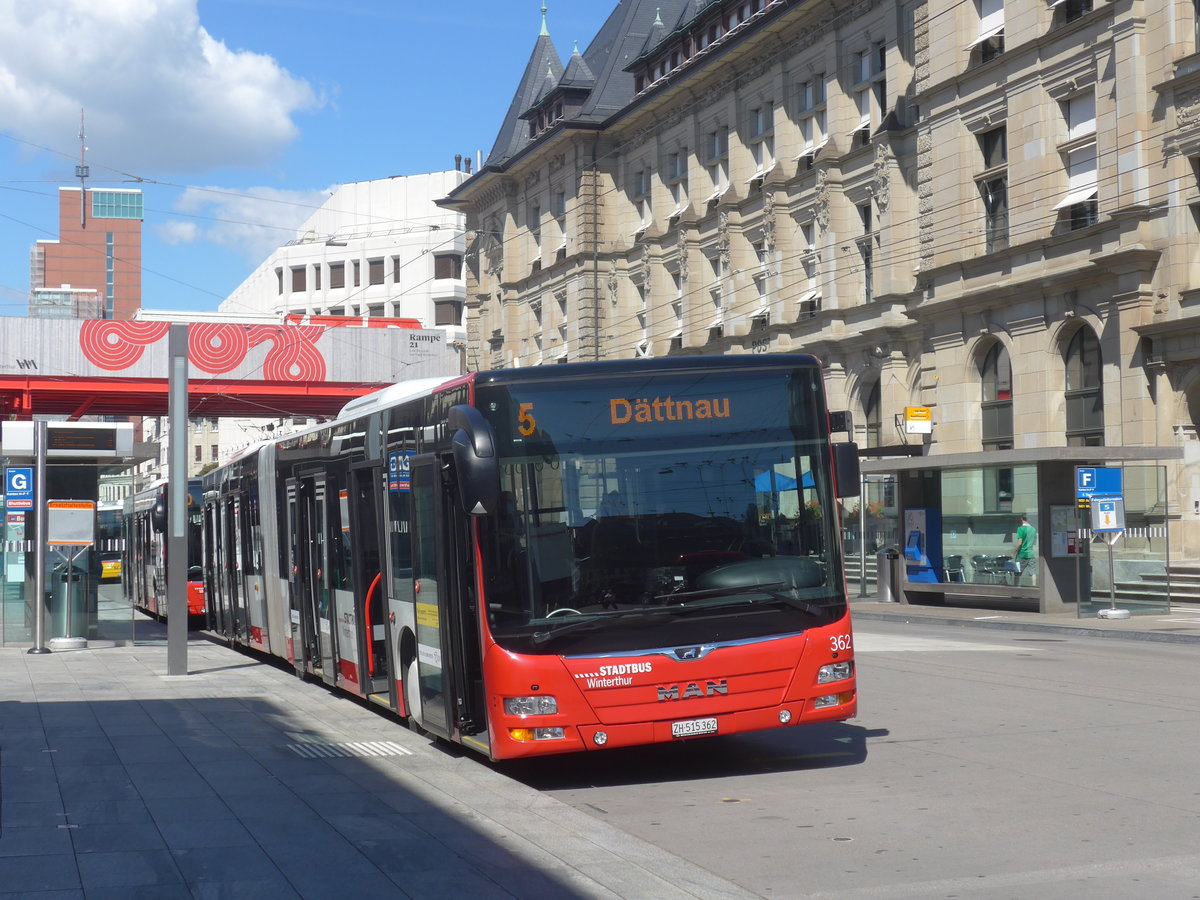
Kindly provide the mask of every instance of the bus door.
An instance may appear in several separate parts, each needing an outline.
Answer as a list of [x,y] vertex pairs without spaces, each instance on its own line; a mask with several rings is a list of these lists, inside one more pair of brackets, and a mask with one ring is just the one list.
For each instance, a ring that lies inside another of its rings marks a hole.
[[440,459],[429,457],[414,461],[412,472],[413,530],[413,567],[417,633],[417,668],[421,707],[420,724],[427,730],[446,737],[474,737],[468,741],[486,751],[486,717],[483,702],[482,669],[471,552],[470,525],[458,499],[457,487]]
[[206,499],[203,511],[203,537],[205,552],[206,625],[208,629],[222,635],[226,635],[223,619],[224,587],[224,572],[222,548],[219,537],[222,532],[219,523],[221,500],[215,491]]
[[241,595],[241,531],[238,520],[239,498],[235,495],[225,499],[221,519],[225,527],[221,535],[221,543],[224,547],[224,618],[229,639],[235,643],[246,643],[245,629],[241,627],[245,619],[245,603]]
[[378,499],[383,485],[381,467],[376,463],[351,469],[349,475],[349,502],[342,525],[350,539],[352,577],[358,627],[353,643],[360,661],[360,683],[364,695],[389,695],[388,636],[385,598],[386,594],[382,568],[383,553],[382,542],[384,532]]
[[289,480],[289,543],[292,549],[292,569],[293,587],[299,622],[300,647],[296,649],[297,668],[319,674],[328,684],[336,684],[337,672],[334,663],[333,631],[327,524],[329,520],[326,477],[322,473],[314,476]]
[[298,674],[305,672],[310,642],[301,613],[301,581],[299,567],[299,481],[290,477],[285,484],[286,530],[283,543],[286,548],[285,571],[287,586],[289,623],[288,656]]

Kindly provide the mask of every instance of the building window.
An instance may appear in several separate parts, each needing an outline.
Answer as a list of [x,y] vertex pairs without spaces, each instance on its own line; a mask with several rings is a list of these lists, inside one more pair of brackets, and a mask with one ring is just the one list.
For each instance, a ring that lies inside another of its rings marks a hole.
[[998,167],[1007,165],[1007,150],[1006,127],[1002,126],[982,133],[978,137],[985,170],[990,170]]
[[210,448],[210,457],[211,461],[215,462],[219,460],[219,444],[213,444]]
[[864,396],[863,405],[865,428],[865,447],[874,448],[882,446],[881,439],[882,434],[881,421],[881,385],[877,379],[871,386]]
[[313,265],[313,291],[319,291],[322,289],[322,266],[319,262]]
[[1093,10],[1093,0],[1057,0],[1053,4],[1056,16],[1056,23],[1065,25],[1080,18]]
[[384,261],[382,258],[368,259],[368,285],[381,285],[385,283]]
[[291,293],[305,292],[306,288],[306,266],[291,267]]
[[276,268],[275,272],[277,280],[277,293],[282,295],[284,291],[284,285],[283,268]]
[[750,110],[749,123],[749,147],[755,167],[755,172],[752,178],[760,178],[774,163],[774,136],[773,107],[771,103],[765,103]]
[[650,179],[651,174],[648,168],[638,169],[633,173],[630,193],[634,208],[639,230],[643,230],[648,226],[650,218],[649,207]]
[[361,260],[352,260],[352,276],[353,280],[352,283],[353,287],[357,287],[361,286]]
[[871,203],[868,202],[857,207],[864,233],[856,240],[861,259],[864,283],[864,302],[870,303],[873,299],[873,248],[875,236],[873,232]]
[[1005,27],[1004,0],[977,0],[978,13],[980,22],[979,34],[969,47],[973,54],[978,53],[979,63],[986,63],[1004,53],[1004,31]]
[[1000,342],[995,342],[985,355],[980,365],[982,444],[983,450],[1001,450],[1013,448],[1013,419],[1011,366],[1007,351]]
[[1007,190],[1007,178],[1003,176],[979,180],[978,186],[984,206],[985,216],[985,242],[986,252],[992,253],[1009,248],[1008,229]]
[[392,283],[399,285],[401,280],[400,271],[402,267],[399,256],[391,256],[392,268]]
[[435,302],[435,326],[458,326],[462,324],[462,303],[455,300],[440,300]]
[[805,160],[806,166],[811,167],[812,161],[826,142],[827,136],[825,75],[822,73],[800,84],[797,101],[798,105],[797,114],[803,145],[800,157]]
[[718,128],[713,131],[707,133],[705,140],[705,164],[709,175],[712,192],[707,202],[713,202],[728,188],[728,128]]
[[91,200],[91,213],[93,218],[136,219],[143,219],[143,194],[139,191],[98,191],[94,190],[89,192]]
[[977,179],[977,185],[984,206],[985,218],[985,241],[987,253],[1008,248],[1007,171],[1007,146],[1006,127],[1003,126],[980,133],[977,137],[985,171]]
[[1102,362],[1099,343],[1090,327],[1082,326],[1076,332],[1068,344],[1065,356],[1066,391],[1064,396],[1066,411],[1066,441],[1068,446],[1104,446],[1103,390],[1102,385]]
[[667,173],[668,184],[674,205],[674,209],[670,218],[678,216],[688,202],[688,180],[687,176],[688,156],[687,148],[680,148],[679,150],[670,154],[668,158]]
[[855,146],[864,146],[869,140],[872,130],[878,128],[887,111],[886,102],[887,91],[886,80],[886,44],[879,42],[857,54],[856,63],[857,78],[855,94],[859,118],[851,134]]
[[203,461],[203,449],[201,445],[198,444],[194,446],[194,462],[199,463]]
[[462,256],[458,254],[434,254],[434,278],[438,280],[447,279],[462,279]]
[[345,287],[345,265],[343,262],[329,263],[329,289],[340,289]]
[[561,229],[565,227],[566,207],[566,192],[562,190],[553,191],[551,198],[552,208],[552,214],[557,221]]
[[1096,145],[1094,142],[1067,152],[1068,187],[1066,196],[1055,206],[1067,230],[1075,230],[1097,224],[1098,218],[1096,156]]

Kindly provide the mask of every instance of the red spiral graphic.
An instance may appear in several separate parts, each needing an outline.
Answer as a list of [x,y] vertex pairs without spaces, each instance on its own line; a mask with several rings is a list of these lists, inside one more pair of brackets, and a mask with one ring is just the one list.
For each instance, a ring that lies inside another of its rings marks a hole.
[[244,361],[250,345],[246,327],[241,325],[210,323],[194,323],[189,326],[189,361],[199,369],[210,374],[222,374],[231,371]]
[[80,347],[85,357],[99,368],[111,371],[123,370],[137,362],[143,354],[146,347],[160,340],[168,333],[170,323],[102,320],[85,320],[82,325],[80,333]]
[[325,360],[315,345],[326,329],[319,326],[252,326],[248,329],[251,346],[256,346],[269,340],[272,345],[263,362],[262,376],[265,381],[293,382],[324,381],[326,373]]

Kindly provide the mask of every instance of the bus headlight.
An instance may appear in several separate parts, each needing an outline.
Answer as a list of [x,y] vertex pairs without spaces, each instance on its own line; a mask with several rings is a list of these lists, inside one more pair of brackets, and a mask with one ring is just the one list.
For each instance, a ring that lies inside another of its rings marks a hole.
[[817,683],[820,684],[850,679],[853,675],[853,660],[823,665],[818,671]]
[[565,739],[565,729],[561,727],[546,727],[544,728],[510,728],[509,733],[512,740],[525,741],[556,740]]
[[504,712],[509,715],[523,716],[557,714],[558,710],[556,698],[551,695],[535,695],[520,697],[504,697]]

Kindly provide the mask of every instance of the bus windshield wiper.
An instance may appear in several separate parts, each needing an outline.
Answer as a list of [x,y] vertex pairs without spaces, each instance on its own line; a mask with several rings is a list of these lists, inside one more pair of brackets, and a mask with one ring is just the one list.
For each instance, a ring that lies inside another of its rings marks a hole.
[[[793,587],[785,582],[770,583],[708,589],[655,596],[655,600],[671,600],[688,602],[696,600],[728,598],[750,594],[761,594],[815,616],[821,616],[825,611],[821,606],[808,602],[788,592]],[[752,603],[756,601],[747,600]]]
[[530,637],[536,646],[562,634],[596,624],[602,621],[636,615],[640,615],[650,612],[662,612],[664,607],[650,607],[580,613],[578,617],[574,616],[544,631],[534,631]]

